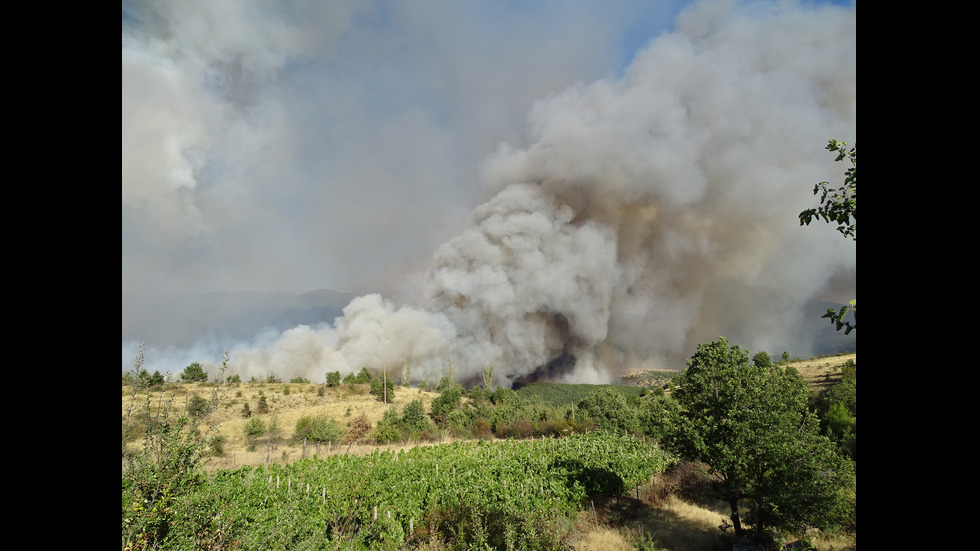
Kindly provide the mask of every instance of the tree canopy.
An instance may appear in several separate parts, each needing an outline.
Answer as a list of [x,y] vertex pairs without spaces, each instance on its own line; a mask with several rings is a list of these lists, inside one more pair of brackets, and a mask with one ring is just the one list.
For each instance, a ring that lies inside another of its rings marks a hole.
[[185,382],[206,382],[208,379],[208,375],[203,369],[200,363],[194,362],[186,367],[180,375],[181,379]]
[[756,535],[764,534],[767,528],[786,529],[802,535],[808,528],[833,529],[849,523],[854,511],[854,463],[839,454],[834,443],[820,433],[819,421],[807,406],[809,393],[802,378],[778,366],[749,362],[749,352],[722,339],[699,346],[674,394],[682,409],[676,422],[677,429],[668,437],[668,445],[682,457],[703,462],[709,466],[715,479],[713,488],[717,496],[730,504],[732,525],[738,537],[745,535],[739,511],[742,504],[748,504],[747,522],[752,524]]

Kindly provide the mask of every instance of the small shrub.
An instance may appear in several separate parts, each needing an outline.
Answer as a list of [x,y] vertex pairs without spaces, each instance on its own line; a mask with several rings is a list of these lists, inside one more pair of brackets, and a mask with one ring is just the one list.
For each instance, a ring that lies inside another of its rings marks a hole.
[[210,407],[209,401],[195,394],[188,399],[186,409],[189,415],[193,418],[199,418],[209,413]]
[[225,443],[227,442],[227,437],[224,435],[218,434],[213,436],[209,442],[209,447],[210,445],[212,455],[219,457],[223,456]]
[[252,417],[243,425],[243,432],[246,438],[254,438],[260,436],[266,432],[266,425],[262,419],[257,417]]

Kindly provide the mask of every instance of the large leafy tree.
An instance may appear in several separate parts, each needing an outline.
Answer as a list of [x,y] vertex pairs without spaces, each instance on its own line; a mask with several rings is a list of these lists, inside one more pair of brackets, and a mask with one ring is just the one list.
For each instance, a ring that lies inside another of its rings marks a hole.
[[682,408],[667,444],[681,456],[706,463],[711,469],[715,494],[730,505],[732,525],[737,537],[746,536],[739,510],[747,506],[746,522],[753,525],[754,535],[763,536],[771,528],[791,531],[801,536],[810,528],[836,529],[850,522],[854,508],[854,463],[838,454],[834,443],[820,434],[819,421],[807,408],[808,390],[799,376],[776,365],[749,362],[749,352],[722,339],[699,346],[673,395]]
[[[829,223],[836,223],[838,231],[845,237],[851,237],[856,243],[856,144],[847,151],[847,142],[829,140],[826,150],[839,153],[834,161],[850,160],[852,166],[846,170],[843,185],[835,189],[827,181],[818,183],[813,190],[814,195],[820,194],[820,206],[802,211],[799,215],[800,225],[809,225],[813,219],[822,219]],[[830,319],[838,331],[843,328],[847,334],[856,329],[856,298],[838,310],[830,308],[822,317]],[[853,321],[844,319],[850,311]]]

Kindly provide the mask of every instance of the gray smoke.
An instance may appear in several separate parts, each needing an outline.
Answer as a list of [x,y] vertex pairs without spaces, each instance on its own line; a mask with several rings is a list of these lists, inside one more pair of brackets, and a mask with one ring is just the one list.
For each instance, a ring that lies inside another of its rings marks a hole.
[[802,320],[820,314],[801,310],[810,299],[826,297],[842,278],[852,294],[856,266],[855,245],[828,227],[800,227],[796,214],[816,203],[811,189],[817,181],[841,179],[844,167],[822,148],[831,137],[854,142],[856,134],[856,22],[854,8],[804,7],[794,3],[744,7],[732,2],[707,2],[681,13],[674,30],[649,42],[620,78],[599,80],[558,91],[536,102],[528,115],[522,144],[500,144],[479,168],[485,196],[465,230],[436,250],[415,305],[399,306],[375,293],[354,299],[333,325],[303,326],[230,348],[235,370],[244,376],[271,373],[321,380],[328,371],[412,367],[412,379],[434,382],[452,360],[460,380],[479,378],[486,363],[493,365],[496,383],[506,385],[557,358],[575,357],[562,381],[606,382],[630,368],[681,368],[698,344],[723,336],[753,350],[805,349],[811,344],[799,341]]

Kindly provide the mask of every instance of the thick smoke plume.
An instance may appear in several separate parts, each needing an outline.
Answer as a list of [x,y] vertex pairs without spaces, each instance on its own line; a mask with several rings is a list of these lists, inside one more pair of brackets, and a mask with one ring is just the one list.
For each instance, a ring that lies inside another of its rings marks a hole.
[[853,142],[856,134],[856,27],[854,10],[770,6],[757,11],[711,2],[682,13],[673,32],[654,39],[635,59],[622,78],[578,85],[539,100],[528,115],[524,145],[500,145],[481,167],[486,199],[473,211],[470,226],[435,252],[418,305],[400,307],[376,294],[353,299],[333,326],[300,327],[229,350],[235,370],[245,375],[276,374],[322,380],[326,372],[411,367],[412,380],[436,381],[452,359],[459,381],[479,380],[487,363],[493,365],[496,384],[510,385],[541,372],[566,381],[606,383],[630,368],[681,368],[698,344],[723,336],[755,351],[807,347],[797,340],[802,319],[819,314],[800,310],[807,301],[824,296],[842,274],[854,284],[855,244],[826,228],[800,228],[796,214],[813,204],[812,186],[844,172],[823,147],[831,137]]

